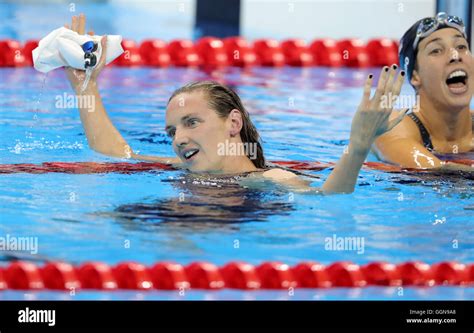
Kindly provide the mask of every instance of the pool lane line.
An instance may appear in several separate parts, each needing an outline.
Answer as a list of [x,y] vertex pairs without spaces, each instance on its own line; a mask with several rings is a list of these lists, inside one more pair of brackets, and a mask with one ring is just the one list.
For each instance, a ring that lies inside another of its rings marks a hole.
[[170,262],[158,262],[149,266],[134,262],[121,262],[113,266],[102,262],[88,262],[78,265],[62,262],[47,262],[42,266],[26,261],[16,261],[0,268],[0,290],[62,290],[67,291],[72,289],[117,290],[172,290],[195,289],[218,290],[225,288],[247,290],[305,288],[357,288],[373,286],[391,287],[402,286],[418,287],[447,286],[474,287],[474,263],[461,263],[450,261],[429,264],[419,261],[412,261],[396,264],[385,262],[372,262],[360,266],[347,260],[326,265],[310,261],[301,262],[292,266],[276,261],[264,262],[256,266],[240,261],[232,261],[222,266],[218,266],[208,262],[193,262],[187,265]]
[[[132,173],[141,172],[176,170],[170,164],[143,162],[134,163],[126,162],[45,162],[40,164],[25,163],[15,164],[0,164],[0,174],[25,173],[35,174],[54,173],[84,174],[105,173]],[[320,171],[334,166],[334,163],[329,163],[313,161],[273,161],[273,163],[279,166],[295,170]],[[364,167],[368,169],[398,173],[406,171],[410,171],[421,172],[421,169],[405,168],[379,162],[365,162]],[[454,162],[467,165],[474,166],[474,160],[462,159],[451,161]]]

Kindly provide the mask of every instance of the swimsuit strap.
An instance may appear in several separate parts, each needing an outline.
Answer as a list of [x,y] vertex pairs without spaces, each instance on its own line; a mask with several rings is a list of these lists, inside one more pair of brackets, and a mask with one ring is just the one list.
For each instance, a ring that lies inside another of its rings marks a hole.
[[266,161],[265,167],[264,170],[268,170],[276,168],[284,170],[300,175],[310,178],[313,178],[320,179],[320,177],[315,175],[313,175],[297,170],[289,168],[282,165],[278,165],[278,164],[272,162]]
[[426,128],[421,121],[412,110],[406,115],[408,116],[413,120],[418,127],[420,134],[422,138],[423,144],[428,151],[432,151],[434,150],[430,136]]

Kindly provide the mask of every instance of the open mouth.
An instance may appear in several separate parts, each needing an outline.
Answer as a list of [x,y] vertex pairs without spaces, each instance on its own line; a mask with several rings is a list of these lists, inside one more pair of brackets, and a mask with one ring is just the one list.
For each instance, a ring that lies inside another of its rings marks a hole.
[[192,149],[187,151],[186,151],[181,155],[186,159],[184,160],[189,160],[193,158],[195,156],[196,156],[199,151],[199,149]]
[[446,80],[446,83],[450,91],[455,94],[461,94],[467,91],[467,83],[468,77],[467,73],[463,70],[456,70],[451,73],[450,74]]

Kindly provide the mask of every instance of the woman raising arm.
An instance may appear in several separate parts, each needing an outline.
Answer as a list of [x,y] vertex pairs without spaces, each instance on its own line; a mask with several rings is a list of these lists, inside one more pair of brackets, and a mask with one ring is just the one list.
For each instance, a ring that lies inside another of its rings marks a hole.
[[[188,84],[174,92],[168,101],[166,113],[166,132],[172,140],[172,145],[177,157],[173,158],[136,155],[112,123],[105,110],[101,100],[97,84],[97,79],[105,64],[106,45],[104,36],[101,42],[104,49],[102,58],[94,69],[88,85],[81,91],[85,76],[84,71],[67,68],[67,76],[77,95],[94,95],[95,103],[93,111],[84,108],[80,108],[80,117],[85,130],[89,146],[97,152],[110,156],[166,163],[195,172],[201,172],[217,174],[238,174],[250,172],[260,172],[263,177],[300,189],[308,189],[306,182],[290,171],[277,168],[269,169],[266,164],[258,133],[239,97],[234,91],[219,83],[207,81]],[[395,126],[404,118],[405,111],[400,112],[394,119],[388,120],[392,112],[391,103],[387,103],[387,97],[395,98],[400,92],[403,81],[404,71],[397,75],[397,69],[395,65],[390,68],[386,67],[382,70],[374,96],[370,97],[373,80],[373,74],[366,79],[362,100],[352,121],[349,149],[342,156],[321,189],[323,193],[349,193],[353,191],[356,183],[357,177],[375,139]],[[255,145],[256,157],[249,154],[226,155],[219,152],[218,145],[224,143],[236,145]],[[80,34],[85,34],[85,16],[81,15],[72,19],[72,29]]]

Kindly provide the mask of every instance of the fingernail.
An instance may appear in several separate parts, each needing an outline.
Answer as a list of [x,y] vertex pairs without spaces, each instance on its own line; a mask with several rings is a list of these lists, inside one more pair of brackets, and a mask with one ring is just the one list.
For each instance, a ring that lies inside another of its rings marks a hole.
[[401,76],[405,76],[405,71],[402,70],[400,73]]
[[392,67],[395,71],[398,67],[397,65],[393,64]]
[[368,78],[369,76],[369,79],[372,79],[373,78],[373,74],[369,74]]
[[386,65],[384,68],[385,73],[386,71],[387,73],[389,69]]

